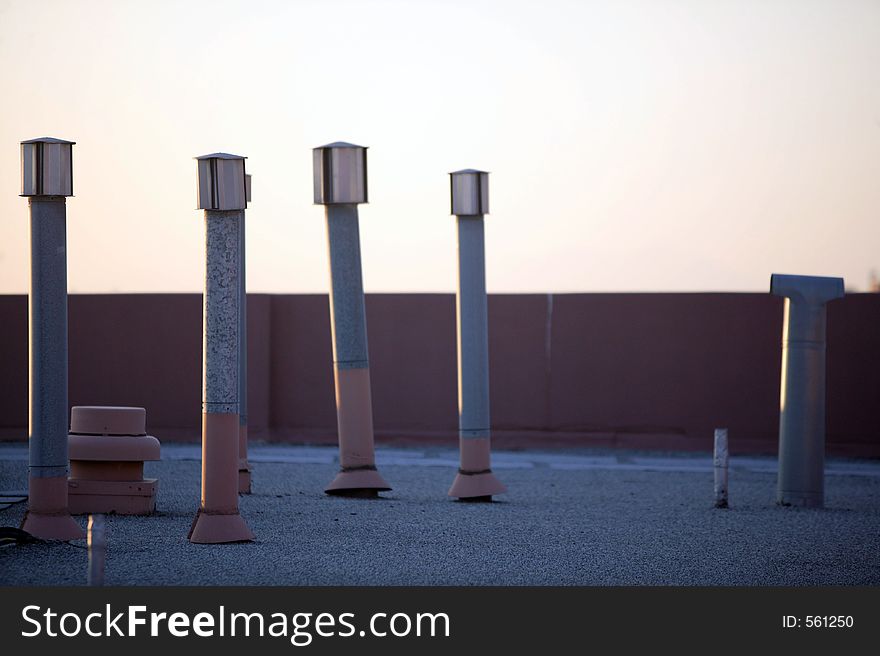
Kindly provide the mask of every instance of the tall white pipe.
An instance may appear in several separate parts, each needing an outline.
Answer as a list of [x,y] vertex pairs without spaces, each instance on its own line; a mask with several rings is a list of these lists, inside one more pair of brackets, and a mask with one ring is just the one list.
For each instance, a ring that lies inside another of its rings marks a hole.
[[826,303],[844,296],[844,279],[838,278],[773,274],[771,278],[771,293],[785,298],[784,322],[782,344],[782,364],[780,408],[780,433],[777,502],[783,505],[821,507],[824,502],[825,401],[826,365]]
[[72,172],[72,142],[47,137],[21,142],[22,196],[28,197],[30,214],[31,277],[29,299],[29,420],[30,428],[29,451],[29,502],[22,528],[38,538],[67,540],[85,537],[82,528],[70,517],[68,505],[68,478],[69,465],[67,436],[68,388],[67,267],[66,238],[66,197],[73,195]]
[[484,213],[488,213],[488,173],[471,169],[450,173],[452,212],[457,218],[458,240],[458,289],[456,298],[459,407],[460,468],[448,494],[463,500],[490,501],[493,495],[505,492],[506,488],[492,473],[490,463],[490,429],[488,319],[485,267]]

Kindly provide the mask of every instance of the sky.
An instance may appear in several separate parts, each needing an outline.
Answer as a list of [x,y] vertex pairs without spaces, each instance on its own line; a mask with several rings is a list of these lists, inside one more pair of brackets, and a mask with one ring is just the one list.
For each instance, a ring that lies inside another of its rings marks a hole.
[[246,155],[254,197],[247,213],[248,291],[282,293],[327,292],[328,270],[323,207],[312,205],[312,147],[338,140],[369,146],[369,204],[359,207],[366,292],[450,292],[456,285],[456,220],[449,215],[448,171],[472,167],[490,171],[490,209],[486,224],[488,289],[500,292],[767,291],[771,272],[844,276],[850,289],[866,289],[870,270],[880,268],[880,1],[866,0],[362,1],[0,0],[0,293],[26,293],[29,283],[28,209],[20,193],[19,141],[43,135],[74,140],[74,198],[68,199],[68,281],[70,292],[199,292],[204,279],[204,224],[196,203],[196,155],[219,151]]

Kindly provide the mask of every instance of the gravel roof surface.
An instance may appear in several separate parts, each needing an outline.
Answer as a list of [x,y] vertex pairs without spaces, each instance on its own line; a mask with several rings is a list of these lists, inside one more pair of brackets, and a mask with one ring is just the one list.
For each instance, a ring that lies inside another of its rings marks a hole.
[[[192,545],[185,539],[199,501],[200,469],[197,446],[163,445],[163,461],[146,464],[146,476],[159,478],[158,513],[145,517],[107,515],[107,585],[868,585],[880,585],[880,463],[873,461],[828,461],[825,510],[776,507],[774,460],[765,458],[733,458],[730,473],[730,509],[713,509],[711,459],[703,454],[654,454],[614,451],[499,452],[494,454],[493,469],[510,490],[491,504],[459,503],[445,496],[458,464],[455,449],[379,449],[379,469],[394,489],[378,500],[334,498],[322,493],[338,467],[334,448],[267,445],[251,447],[254,493],[240,498],[241,513],[258,538],[252,544]],[[0,547],[0,585],[84,585],[88,558],[84,540]],[[24,445],[0,445],[0,491],[26,488],[26,453]],[[0,510],[0,526],[18,526],[25,511],[24,502]]]

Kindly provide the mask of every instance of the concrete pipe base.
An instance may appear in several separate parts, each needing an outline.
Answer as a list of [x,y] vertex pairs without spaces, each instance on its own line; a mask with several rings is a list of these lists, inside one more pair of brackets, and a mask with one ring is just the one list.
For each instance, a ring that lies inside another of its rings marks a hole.
[[238,488],[239,494],[251,494],[252,489],[251,468],[247,459],[248,429],[247,425],[240,425],[239,432],[239,459],[238,482]]
[[82,528],[70,515],[68,509],[67,486],[67,476],[45,478],[29,477],[29,507],[20,528],[39,539],[50,540],[69,540],[86,538]]
[[392,489],[375,468],[361,468],[359,469],[348,469],[340,471],[332,482],[325,490],[325,494],[340,496],[367,497],[376,497],[380,491],[388,491]]
[[478,473],[471,473],[459,471],[447,495],[464,500],[474,500],[491,501],[493,495],[504,493],[508,490],[505,485],[499,481],[491,471],[486,471]]
[[252,541],[256,538],[239,514],[211,514],[200,508],[190,530],[188,538],[190,542],[198,544],[216,544]]

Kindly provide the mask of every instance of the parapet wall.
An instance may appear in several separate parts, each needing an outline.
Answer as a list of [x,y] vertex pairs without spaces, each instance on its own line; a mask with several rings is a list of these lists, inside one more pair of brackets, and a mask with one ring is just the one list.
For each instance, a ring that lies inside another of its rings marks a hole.
[[[729,427],[732,452],[775,453],[777,441],[783,300],[766,294],[619,294],[489,295],[492,424],[497,447],[582,445],[711,450],[713,427]],[[201,296],[196,294],[71,295],[69,305],[70,405],[133,405],[146,407],[150,433],[167,440],[200,439]],[[457,414],[455,304],[452,294],[367,294],[367,313],[375,421],[379,441],[456,444]],[[248,298],[250,433],[256,439],[317,442],[335,441],[335,415],[328,302],[326,295],[253,295]],[[880,457],[880,294],[853,294],[828,306],[828,451],[835,454]],[[0,439],[24,439],[27,434],[28,392],[27,297],[0,295]]]

